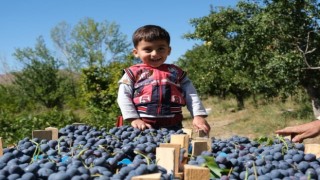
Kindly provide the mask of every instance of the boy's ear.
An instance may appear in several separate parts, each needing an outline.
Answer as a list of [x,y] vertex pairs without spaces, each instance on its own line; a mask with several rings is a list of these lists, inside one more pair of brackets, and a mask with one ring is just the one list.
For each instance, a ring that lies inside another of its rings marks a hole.
[[171,46],[169,46],[168,57],[171,53]]
[[133,54],[135,58],[139,58],[137,49],[134,48],[132,51],[132,55]]

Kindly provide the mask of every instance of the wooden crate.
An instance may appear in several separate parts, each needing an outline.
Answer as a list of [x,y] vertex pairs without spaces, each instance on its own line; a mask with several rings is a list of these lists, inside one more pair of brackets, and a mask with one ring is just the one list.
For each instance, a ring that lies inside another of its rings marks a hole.
[[208,168],[204,167],[202,167],[191,165],[186,164],[184,168],[184,180],[209,180],[210,178],[210,170]]
[[317,158],[320,158],[320,144],[305,144],[305,152],[304,150],[305,154],[306,154],[310,153],[315,154]]
[[46,128],[44,129],[46,130],[34,130],[32,133],[32,138],[36,138],[50,140],[58,140],[58,129],[53,127],[48,127]]

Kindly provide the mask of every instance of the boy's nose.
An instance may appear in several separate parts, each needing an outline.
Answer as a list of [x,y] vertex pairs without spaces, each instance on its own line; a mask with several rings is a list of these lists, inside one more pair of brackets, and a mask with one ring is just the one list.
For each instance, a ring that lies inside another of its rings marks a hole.
[[151,53],[152,56],[157,55],[157,51],[155,50],[154,49]]

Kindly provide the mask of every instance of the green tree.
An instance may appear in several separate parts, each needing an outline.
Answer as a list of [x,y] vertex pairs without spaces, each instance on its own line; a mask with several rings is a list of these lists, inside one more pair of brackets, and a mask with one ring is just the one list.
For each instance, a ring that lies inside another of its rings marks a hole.
[[0,84],[0,95],[1,93],[0,100],[0,111],[7,111],[11,113],[18,113],[25,109],[31,110],[27,108],[31,107],[30,106],[30,101],[28,101],[28,97],[23,96],[23,94],[20,89],[16,86],[11,84],[5,84],[7,85]]
[[[276,37],[277,41],[273,41],[272,45],[274,47],[277,57],[284,54],[281,58],[274,58],[279,62],[287,61],[282,74],[284,75],[287,81],[286,84],[293,83],[303,87],[305,89],[311,100],[315,117],[320,116],[320,60],[319,56],[320,52],[319,44],[320,40],[319,27],[320,13],[320,5],[317,0],[310,0],[306,1],[300,0],[295,1],[294,0],[281,2],[282,1],[264,1],[269,8],[265,10],[267,14],[275,20],[275,22],[270,22],[270,27],[275,27],[277,34],[272,35]],[[288,90],[287,86],[283,87],[287,92]]]
[[[53,43],[58,50],[59,51],[57,51],[61,58],[63,63],[63,68],[67,74],[68,77],[71,95],[70,101],[73,101],[78,100],[79,102],[80,92],[79,76],[81,69],[81,64],[79,60],[81,58],[74,57],[71,50],[71,43],[72,43],[70,35],[71,33],[71,26],[65,22],[61,22],[51,30],[51,38],[53,41]],[[80,103],[75,103],[78,104]]]
[[59,48],[64,56],[71,72],[77,72],[81,73],[81,81],[83,93],[82,96],[87,104],[92,115],[91,119],[104,125],[107,124],[114,123],[116,118],[120,113],[116,103],[117,93],[117,81],[121,78],[122,69],[133,63],[129,55],[129,51],[130,43],[127,42],[125,35],[120,32],[120,27],[115,23],[110,23],[106,21],[101,23],[97,22],[90,18],[86,18],[82,20],[72,28],[65,23],[60,23],[52,30],[51,35],[55,43]]
[[13,83],[19,86],[23,93],[33,101],[41,104],[48,108],[59,107],[57,108],[62,108],[64,99],[64,87],[63,85],[65,78],[59,75],[59,61],[51,55],[50,51],[48,50],[42,37],[39,37],[36,44],[34,49],[30,48],[16,49],[14,55],[24,66],[21,72],[14,73],[15,78]]
[[[202,18],[194,19],[191,20],[191,24],[195,27],[195,32],[191,34],[186,34],[184,37],[192,39],[199,39],[205,42],[202,46],[203,52],[201,52],[199,58],[190,57],[196,62],[203,62],[203,67],[197,71],[201,72],[197,76],[204,78],[205,84],[210,81],[210,87],[205,88],[209,91],[203,93],[210,94],[215,91],[214,95],[219,95],[226,96],[227,94],[231,94],[235,96],[237,100],[239,109],[244,108],[244,99],[255,92],[253,87],[254,81],[254,75],[253,71],[254,61],[254,56],[259,55],[252,51],[251,52],[253,42],[250,42],[251,38],[247,38],[248,34],[252,35],[252,27],[251,23],[247,18],[248,13],[243,10],[237,10],[230,8],[221,8],[219,12],[211,11],[209,15]],[[180,60],[187,62],[191,60],[188,56],[184,56]],[[191,69],[198,67],[193,65],[187,65],[191,68],[190,72],[195,71]],[[253,5],[252,7],[246,7],[252,11],[257,11]],[[194,82],[200,81],[197,79],[193,79]],[[200,48],[197,46],[196,51]],[[248,40],[251,44],[247,44]],[[190,54],[193,52],[187,52]]]
[[[205,59],[210,60],[210,66],[205,67],[201,72],[205,73],[213,71],[212,79],[224,79],[220,81],[213,81],[219,84],[214,85],[210,88],[217,88],[217,91],[234,94],[241,103],[241,97],[258,94],[264,94],[266,98],[280,95],[284,98],[296,92],[298,86],[304,87],[310,96],[315,108],[319,110],[319,75],[319,55],[320,49],[316,46],[319,41],[319,6],[316,1],[291,0],[267,1],[269,0],[259,1],[248,0],[250,1],[240,1],[235,8],[222,8],[214,10],[212,7],[209,15],[201,18],[192,19],[191,23],[195,28],[194,33],[185,34],[185,38],[202,40],[208,52]],[[188,58],[182,61],[188,62]]]

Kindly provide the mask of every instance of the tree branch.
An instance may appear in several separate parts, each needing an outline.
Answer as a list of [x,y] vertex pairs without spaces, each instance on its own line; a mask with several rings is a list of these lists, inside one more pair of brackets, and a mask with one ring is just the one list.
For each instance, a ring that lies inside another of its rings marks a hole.
[[310,54],[314,52],[317,48],[312,48],[314,49],[309,50],[309,46],[310,42],[309,43],[310,37],[310,33],[314,32],[313,31],[309,31],[311,32],[308,32],[307,40],[305,49],[304,50],[300,47],[298,43],[296,44],[295,44],[298,50],[302,55],[304,61],[307,67],[308,68],[301,68],[303,69],[316,70],[320,69],[320,67],[313,67],[309,64],[306,56],[308,55],[306,54]]

